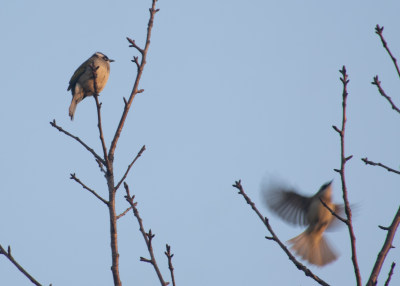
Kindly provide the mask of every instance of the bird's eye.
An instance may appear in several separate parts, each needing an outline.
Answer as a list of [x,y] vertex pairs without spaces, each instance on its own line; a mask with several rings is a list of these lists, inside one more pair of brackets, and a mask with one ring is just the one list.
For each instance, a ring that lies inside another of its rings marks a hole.
[[103,59],[107,61],[109,60],[107,56],[104,55]]

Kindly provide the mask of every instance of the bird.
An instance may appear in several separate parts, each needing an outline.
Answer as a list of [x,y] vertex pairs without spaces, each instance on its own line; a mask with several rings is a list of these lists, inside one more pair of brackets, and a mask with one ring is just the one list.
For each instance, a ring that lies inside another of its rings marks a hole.
[[289,240],[288,242],[294,252],[303,259],[316,266],[324,266],[336,260],[338,256],[336,252],[330,245],[324,236],[325,230],[340,221],[321,203],[321,199],[336,215],[342,215],[344,208],[342,205],[332,203],[332,180],[322,185],[317,193],[312,196],[305,196],[300,194],[295,190],[282,185],[275,185],[264,190],[264,199],[268,208],[278,215],[284,220],[292,224],[307,226],[306,230],[299,235]]
[[104,88],[108,80],[110,71],[110,63],[115,61],[110,59],[104,54],[100,52],[96,52],[87,60],[79,66],[70,79],[67,91],[71,90],[72,100],[69,109],[69,115],[73,121],[76,108],[78,103],[84,99],[85,97],[93,95],[95,92],[94,88],[93,73],[91,66],[93,63],[95,68],[97,68],[96,73],[97,73],[96,88],[97,93],[100,93]]

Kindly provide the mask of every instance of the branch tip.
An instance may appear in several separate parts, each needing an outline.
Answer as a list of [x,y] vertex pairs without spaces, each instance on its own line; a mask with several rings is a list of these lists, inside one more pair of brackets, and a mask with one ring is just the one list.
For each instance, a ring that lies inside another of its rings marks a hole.
[[380,225],[378,225],[379,228],[386,231],[390,230],[390,228],[389,227],[385,227]]

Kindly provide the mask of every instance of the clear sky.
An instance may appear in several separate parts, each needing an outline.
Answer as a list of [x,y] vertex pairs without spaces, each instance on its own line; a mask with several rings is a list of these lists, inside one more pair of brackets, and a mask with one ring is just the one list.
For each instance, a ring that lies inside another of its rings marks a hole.
[[[240,178],[246,191],[270,221],[278,236],[285,242],[303,230],[288,226],[265,208],[260,196],[260,184],[264,178],[277,177],[307,194],[313,194],[324,182],[334,179],[334,201],[341,202],[340,178],[333,168],[339,168],[340,156],[339,137],[332,127],[341,123],[341,86],[339,70],[345,64],[349,75],[348,120],[346,140],[347,155],[355,155],[347,164],[346,174],[350,200],[356,207],[354,222],[360,268],[365,283],[386,235],[377,225],[390,225],[400,201],[399,176],[365,164],[361,160],[364,156],[399,170],[400,118],[370,83],[377,73],[386,91],[399,106],[400,80],[374,29],[376,23],[385,26],[384,34],[394,54],[400,59],[400,5],[398,1],[199,1],[159,0],[148,60],[140,86],[145,92],[136,96],[116,152],[115,169],[118,179],[144,143],[147,149],[126,180],[136,196],[146,229],[151,228],[155,235],[154,246],[163,274],[170,280],[164,253],[166,243],[171,244],[177,285],[315,285],[313,281],[297,270],[278,246],[263,237],[269,234],[260,221],[231,185]],[[0,242],[3,246],[11,245],[14,257],[44,285],[112,285],[108,214],[103,204],[69,178],[71,172],[103,196],[107,193],[105,181],[91,155],[76,142],[55,130],[49,123],[53,119],[101,153],[94,100],[87,98],[78,106],[73,123],[67,115],[71,97],[67,89],[69,79],[77,67],[95,52],[100,51],[113,59],[109,81],[101,95],[104,131],[107,143],[111,141],[123,108],[123,97],[129,96],[136,73],[136,66],[130,60],[138,52],[128,46],[127,35],[143,46],[151,1],[56,1],[2,1],[0,5],[1,67],[0,160],[1,185]],[[149,257],[136,220],[131,213],[118,221],[121,278],[124,285],[159,285],[151,265],[139,261],[140,256]],[[323,268],[309,267],[331,285],[354,285],[348,233],[345,227],[326,235],[341,255],[337,261]],[[0,285],[32,285],[2,256],[0,260]],[[383,267],[379,282],[383,284],[392,261],[400,262],[400,242],[398,233],[393,244],[398,247],[391,250]],[[128,206],[121,190],[118,194],[117,210],[122,211]],[[400,285],[400,268],[396,266],[391,285]]]

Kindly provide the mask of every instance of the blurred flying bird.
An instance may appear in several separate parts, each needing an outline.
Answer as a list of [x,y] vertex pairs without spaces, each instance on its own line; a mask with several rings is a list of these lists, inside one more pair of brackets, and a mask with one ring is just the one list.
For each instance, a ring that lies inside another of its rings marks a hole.
[[323,266],[337,259],[337,255],[325,239],[323,234],[326,229],[340,221],[321,203],[320,199],[332,210],[340,216],[343,212],[344,206],[332,203],[332,181],[323,184],[315,195],[309,197],[298,194],[298,192],[290,188],[277,184],[263,189],[264,198],[268,208],[280,216],[283,220],[296,225],[308,226],[304,232],[288,241],[292,250],[303,259],[314,265]]

